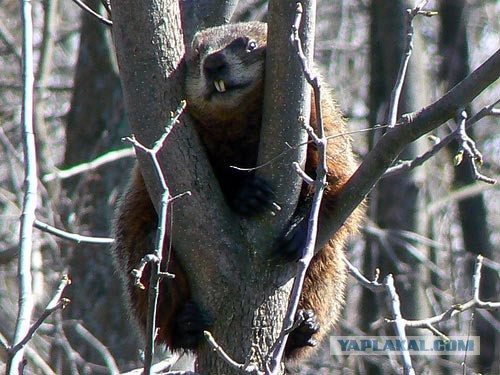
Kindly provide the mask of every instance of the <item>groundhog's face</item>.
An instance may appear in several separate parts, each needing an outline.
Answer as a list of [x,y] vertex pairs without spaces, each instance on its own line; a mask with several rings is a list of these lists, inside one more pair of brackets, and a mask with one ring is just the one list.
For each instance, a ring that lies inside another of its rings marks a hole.
[[196,34],[186,58],[187,64],[187,75],[185,87],[189,107],[199,115],[238,109],[250,98],[263,97],[263,87],[267,25],[259,22],[250,22],[216,27],[204,30]]

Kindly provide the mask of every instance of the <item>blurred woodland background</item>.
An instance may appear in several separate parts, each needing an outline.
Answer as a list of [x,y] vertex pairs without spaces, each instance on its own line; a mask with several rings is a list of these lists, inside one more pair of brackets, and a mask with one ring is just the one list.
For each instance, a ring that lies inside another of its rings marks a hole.
[[[70,1],[44,0],[33,2],[35,29],[35,122],[39,176],[38,221],[73,233],[109,238],[113,212],[133,162],[133,153],[120,139],[130,134],[112,44],[111,29]],[[485,256],[481,282],[481,298],[486,301],[499,299],[500,192],[497,186],[475,181],[468,160],[454,167],[458,145],[454,142],[417,169],[382,179],[369,197],[367,220],[361,235],[351,243],[347,258],[371,279],[379,268],[381,277],[393,272],[405,319],[419,319],[436,315],[471,298],[473,265],[478,254]],[[139,353],[141,345],[127,321],[108,246],[66,240],[36,229],[33,262],[33,286],[36,297],[36,319],[55,291],[63,274],[68,274],[73,282],[64,295],[72,300],[64,310],[55,312],[44,323],[28,346],[26,374],[84,374],[115,373],[140,366]],[[405,9],[415,4],[402,0],[324,0],[318,2],[315,61],[353,129],[368,129],[386,121],[387,107],[404,48],[406,28]],[[432,0],[426,8],[439,11],[437,17],[416,17],[414,47],[399,113],[414,111],[430,104],[493,54],[500,47],[500,2],[493,0]],[[19,1],[0,0],[0,334],[8,343],[13,335],[18,306],[17,264],[19,224],[23,195],[23,158],[20,126],[22,94],[22,33]],[[477,358],[415,356],[414,365],[418,374],[500,373],[500,324],[498,311],[467,311],[438,326],[446,335],[481,335],[481,356]],[[392,326],[383,319],[391,317],[385,293],[373,293],[351,277],[342,321],[333,335],[394,335]],[[323,351],[294,371],[301,374],[400,374],[400,358],[331,356],[327,342]],[[482,174],[497,179],[500,173],[500,134],[495,116],[485,117],[468,131],[483,155]],[[453,121],[407,148],[401,158],[411,161],[457,127]],[[240,1],[233,21],[266,19],[267,1]],[[470,116],[500,99],[497,81],[466,109]],[[361,160],[380,135],[378,130],[353,135],[356,150]],[[92,164],[79,173],[68,177],[59,172],[103,156],[118,159],[97,167]],[[88,6],[108,16],[100,0],[87,0]],[[430,331],[420,329],[407,332],[411,335],[432,335]],[[128,148],[124,155],[109,152]],[[6,355],[0,346],[0,360],[5,361]]]

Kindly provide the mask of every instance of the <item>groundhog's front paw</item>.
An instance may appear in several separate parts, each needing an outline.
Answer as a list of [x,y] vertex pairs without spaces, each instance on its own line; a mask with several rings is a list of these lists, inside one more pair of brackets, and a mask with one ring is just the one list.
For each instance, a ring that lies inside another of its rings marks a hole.
[[313,310],[305,310],[299,309],[296,314],[296,320],[299,319],[302,321],[298,327],[290,333],[290,334],[285,347],[285,356],[289,356],[294,350],[302,347],[309,346],[313,347],[317,345],[317,341],[313,339],[313,335],[320,331],[320,324],[316,315]]
[[192,301],[188,301],[178,314],[174,323],[174,337],[172,345],[174,348],[195,349],[201,342],[204,338],[203,331],[209,329],[213,323],[209,316],[200,309],[196,303]]
[[231,200],[231,205],[236,212],[244,216],[254,216],[262,213],[266,211],[273,211],[276,206],[274,202],[275,195],[268,183],[263,179],[256,176],[249,176],[242,181],[239,189],[235,192]]
[[284,234],[273,247],[269,256],[270,261],[274,263],[293,262],[297,261],[303,257],[307,238],[308,227],[307,218],[295,218],[284,233]]

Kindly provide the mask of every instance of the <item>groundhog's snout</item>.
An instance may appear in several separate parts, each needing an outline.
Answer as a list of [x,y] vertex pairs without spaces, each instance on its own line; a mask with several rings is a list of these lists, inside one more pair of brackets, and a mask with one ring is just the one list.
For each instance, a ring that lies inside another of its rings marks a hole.
[[226,74],[228,70],[228,65],[225,57],[222,52],[217,52],[210,55],[205,59],[203,67],[206,79],[210,81],[222,80]]

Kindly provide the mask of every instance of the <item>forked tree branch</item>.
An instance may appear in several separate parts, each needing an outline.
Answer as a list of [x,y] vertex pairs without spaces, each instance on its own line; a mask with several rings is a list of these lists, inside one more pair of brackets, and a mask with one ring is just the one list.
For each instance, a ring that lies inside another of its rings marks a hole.
[[[140,286],[140,279],[146,263],[150,265],[150,278],[148,288],[148,307],[146,341],[144,368],[144,375],[150,375],[154,353],[156,333],[156,318],[160,283],[162,278],[173,278],[176,276],[168,273],[168,266],[170,262],[171,252],[171,242],[168,249],[164,249],[165,241],[167,234],[171,235],[171,226],[167,222],[169,207],[173,199],[170,194],[170,191],[160,165],[158,155],[170,133],[178,121],[186,106],[186,102],[183,100],[175,113],[172,113],[169,122],[165,127],[163,134],[154,144],[151,148],[146,147],[136,140],[133,135],[124,139],[136,148],[149,156],[163,191],[161,195],[160,206],[158,212],[158,226],[156,232],[155,246],[153,254],[148,254],[141,260],[141,264],[138,269],[134,269],[136,280],[136,285]],[[167,269],[163,272],[160,268],[164,254],[166,254],[165,264]]]
[[[428,329],[434,334],[442,337],[446,340],[447,336],[436,328],[437,324],[451,319],[457,315],[469,309],[496,310],[500,308],[500,302],[488,301],[482,301],[479,294],[481,278],[481,272],[484,258],[480,254],[476,259],[475,267],[473,277],[473,287],[472,291],[473,297],[467,302],[453,305],[444,312],[435,316],[429,318],[418,320],[411,320],[405,319],[402,315],[399,297],[394,285],[393,275],[388,275],[382,283],[378,281],[379,271],[371,282],[354,266],[350,262],[346,261],[350,272],[363,286],[375,292],[379,292],[385,289],[391,301],[391,306],[394,319],[385,321],[394,325],[397,333],[400,339],[406,340],[406,331],[407,327]],[[405,375],[410,375],[415,373],[413,367],[411,358],[407,348],[401,347],[401,353],[403,357],[404,371]]]

